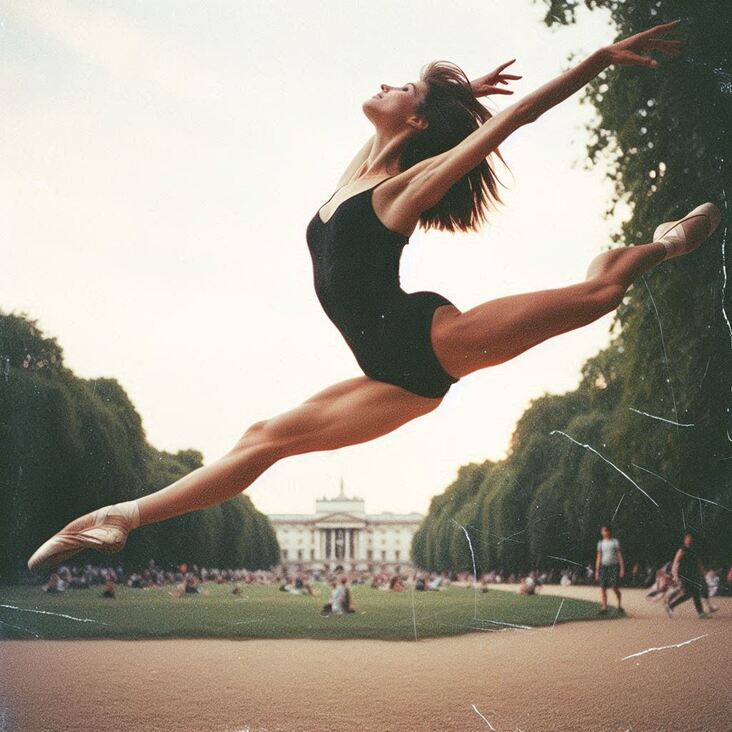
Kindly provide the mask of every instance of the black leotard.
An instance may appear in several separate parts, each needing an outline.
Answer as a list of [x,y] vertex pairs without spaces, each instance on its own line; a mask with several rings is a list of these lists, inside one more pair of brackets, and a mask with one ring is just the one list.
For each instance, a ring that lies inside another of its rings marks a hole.
[[387,228],[376,215],[372,203],[373,190],[381,183],[343,200],[326,223],[322,221],[318,210],[308,225],[306,237],[312,260],[315,291],[323,309],[345,338],[363,372],[371,378],[393,384],[419,395],[434,398],[443,396],[457,379],[446,372],[434,353],[431,340],[431,326],[434,310],[441,305],[452,303],[440,294],[429,291],[407,293],[400,287],[399,264],[403,247],[409,242],[408,237]]

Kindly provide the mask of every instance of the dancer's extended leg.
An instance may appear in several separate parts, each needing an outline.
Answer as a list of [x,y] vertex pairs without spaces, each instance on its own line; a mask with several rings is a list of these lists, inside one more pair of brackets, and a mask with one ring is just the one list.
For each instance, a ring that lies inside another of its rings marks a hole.
[[93,548],[106,553],[114,553],[124,546],[128,533],[139,525],[153,523],[220,503],[240,493],[269,467],[284,457],[316,451],[330,450],[375,439],[436,408],[443,399],[416,395],[396,386],[361,376],[338,383],[316,394],[292,410],[250,426],[232,449],[217,461],[197,469],[165,488],[138,499],[108,506],[75,519],[41,546],[29,560],[29,569],[38,572],[45,571],[86,548]]
[[618,306],[629,286],[644,273],[667,258],[685,255],[694,251],[716,230],[722,215],[714,204],[704,203],[679,220],[661,224],[655,230],[653,243],[612,249],[597,256],[590,265],[584,282],[571,286],[496,299],[461,313],[453,305],[444,305],[436,310],[432,326],[432,339],[435,353],[447,372],[459,378],[479,369],[505,362],[549,338],[589,324]]
[[445,369],[454,376],[461,377],[474,371],[505,362],[547,339],[588,324],[616,308],[633,281],[664,259],[666,250],[661,242],[614,249],[599,254],[590,265],[585,281],[571,286],[500,298],[479,305],[462,313],[447,305],[436,310],[432,335],[435,352]]
[[375,439],[436,408],[442,400],[418,396],[396,386],[361,376],[338,383],[316,394],[294,409],[269,419],[252,424],[230,452],[215,462],[196,470],[160,491],[138,499],[141,524],[152,523],[219,503],[240,493],[269,467],[282,458],[308,452],[330,450]]

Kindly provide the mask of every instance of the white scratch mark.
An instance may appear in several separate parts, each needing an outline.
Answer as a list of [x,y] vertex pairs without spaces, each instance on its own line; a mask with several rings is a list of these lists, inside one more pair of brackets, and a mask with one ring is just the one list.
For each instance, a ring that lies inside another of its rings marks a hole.
[[477,572],[474,553],[471,540],[467,531],[464,526],[463,526],[450,517],[450,520],[462,529],[467,539],[471,554],[472,560],[474,581],[473,585],[474,589],[474,619],[477,618]]
[[411,592],[412,606],[412,610],[413,622],[415,642],[418,640],[417,635],[416,617],[414,599],[414,584],[412,584]]
[[488,623],[500,625],[519,629],[532,630],[533,626],[524,625],[488,619],[476,619],[477,622]]
[[667,419],[638,410],[634,408],[628,408],[633,412],[673,425],[681,427],[692,427],[696,426],[692,423],[681,423],[677,421]]
[[85,618],[81,618],[61,613],[57,613],[35,609],[23,608],[4,604],[0,604],[1,607],[12,609],[23,612],[27,612],[62,617],[76,621],[86,623],[95,623],[104,625],[108,624],[101,621]]
[[709,635],[705,634],[677,644],[658,647],[652,647],[637,653],[622,658],[621,660],[625,660],[641,656],[653,652],[669,649],[674,649],[682,647]]
[[[8,627],[28,633],[32,635],[37,638],[41,638],[41,636],[33,631],[29,629],[11,624],[4,621],[0,621],[0,625],[4,625]],[[0,731],[4,728],[0,727]]]
[[651,470],[643,467],[634,463],[631,463],[633,466],[658,478],[664,482],[676,491],[693,499],[716,506],[724,510],[732,513],[732,509],[713,501],[686,492],[678,488],[665,478]]
[[591,451],[612,467],[624,477],[644,495],[659,509],[659,506],[638,484],[623,471],[614,464],[595,449],[588,444],[579,442],[564,432],[559,430],[551,430],[550,435],[557,433],[563,435],[576,444]]
[[[511,540],[512,538],[513,537],[523,533],[528,529],[524,529],[519,531],[513,533],[513,534],[502,537],[498,540],[497,545],[499,545],[504,541]],[[516,542],[519,543],[525,543],[523,542]]]
[[721,303],[721,308],[724,319],[729,331],[731,343],[732,343],[732,325],[725,309],[725,303],[727,283],[726,255],[727,215],[727,201],[725,191],[723,187],[722,191],[725,213],[724,219],[725,221],[725,227],[722,234],[722,243],[721,247],[723,279]]
[[585,565],[582,564],[566,558],[553,555],[546,555],[550,558],[553,558],[561,561],[565,561],[580,567],[584,568]]
[[671,376],[664,336],[659,313],[654,299],[646,278],[644,274],[642,278],[649,295],[656,317],[660,335],[664,358],[666,373],[673,404],[674,415],[677,421],[678,419],[678,414],[676,401]]
[[711,360],[711,356],[709,356],[706,365],[702,378],[699,385],[700,389],[702,385],[707,374]]
[[490,721],[482,714],[481,713],[473,703],[472,707],[475,712],[479,716],[484,720],[491,731],[496,732],[495,728],[491,725]]
[[557,612],[552,626],[552,630],[554,630],[557,621],[561,611],[563,605],[565,601],[565,598],[562,598],[559,608]]
[[616,516],[622,502],[625,496],[625,492],[621,497],[621,498],[615,510],[611,519],[611,523],[613,522]]

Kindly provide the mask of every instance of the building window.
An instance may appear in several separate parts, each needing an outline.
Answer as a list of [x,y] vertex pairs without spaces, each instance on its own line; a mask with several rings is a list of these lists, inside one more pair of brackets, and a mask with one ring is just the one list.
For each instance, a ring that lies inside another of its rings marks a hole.
[[401,551],[397,550],[395,552],[395,560],[398,561],[399,561],[400,557],[400,552]]
[[302,549],[298,549],[298,560],[301,561],[302,561],[303,557],[303,551]]
[[381,553],[382,557],[382,561],[386,561],[386,551],[384,550],[383,549]]
[[283,549],[282,552],[283,560],[287,560],[288,558],[288,553],[287,549]]
[[310,554],[310,559],[313,560],[315,559],[315,550],[313,549],[311,549]]
[[373,552],[370,548],[368,551],[367,549],[367,559],[368,561],[372,561],[373,559]]

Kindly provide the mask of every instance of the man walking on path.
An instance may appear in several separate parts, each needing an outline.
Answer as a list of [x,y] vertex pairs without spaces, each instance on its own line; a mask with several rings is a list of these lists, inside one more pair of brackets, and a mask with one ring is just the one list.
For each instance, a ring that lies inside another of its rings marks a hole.
[[601,526],[601,539],[597,545],[595,568],[595,579],[599,580],[601,588],[601,600],[602,606],[599,613],[604,614],[608,613],[607,594],[607,588],[612,587],[617,598],[618,612],[624,614],[621,602],[621,594],[619,588],[619,581],[624,577],[624,561],[619,541],[612,537],[612,532],[610,526]]
[[705,581],[704,576],[704,569],[700,559],[693,546],[694,535],[690,532],[685,532],[683,544],[677,551],[674,557],[672,568],[673,580],[682,587],[683,592],[670,602],[665,602],[665,608],[669,617],[674,617],[674,607],[692,598],[699,618],[703,619],[709,616],[704,613],[701,599],[702,591],[702,585]]

